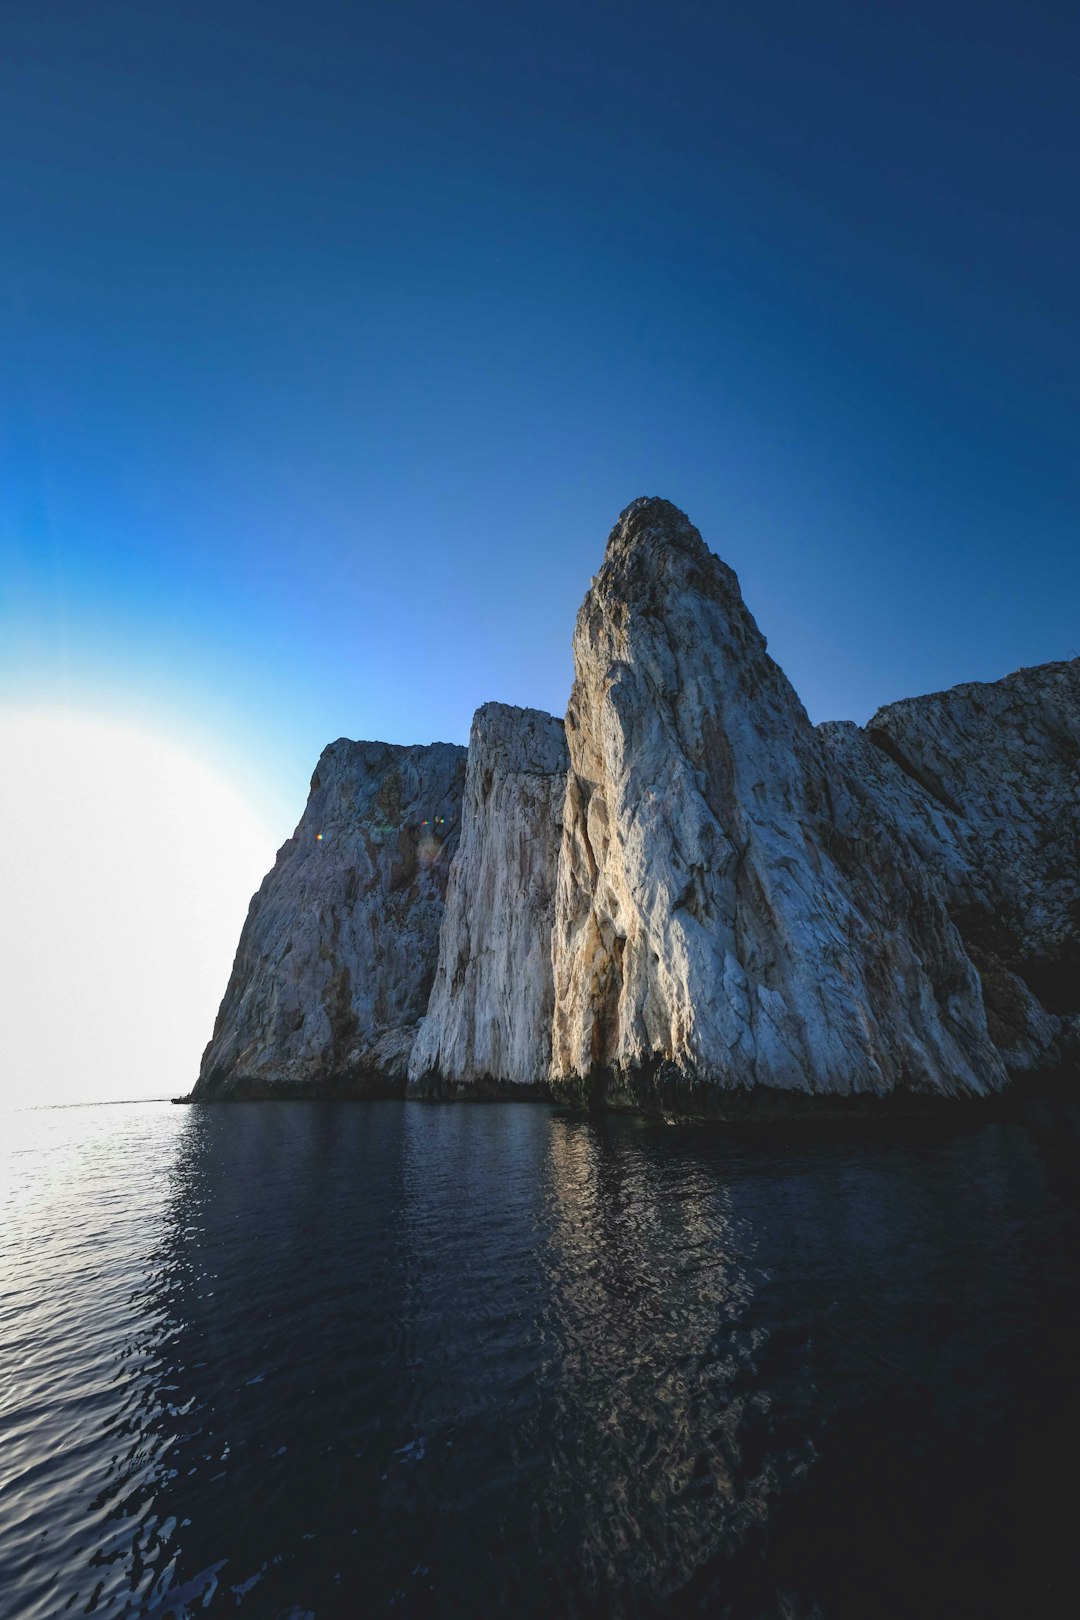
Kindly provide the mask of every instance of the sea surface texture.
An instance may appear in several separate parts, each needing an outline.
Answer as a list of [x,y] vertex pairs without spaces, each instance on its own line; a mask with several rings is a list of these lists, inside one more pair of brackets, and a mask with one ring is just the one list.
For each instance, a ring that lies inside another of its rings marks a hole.
[[710,1615],[731,1620],[1064,1614],[1078,1610],[1077,1465],[1080,1437],[1080,1106],[1031,1102],[1017,1118],[861,1132],[723,1131],[620,1118],[575,1118],[539,1105],[278,1102],[223,1108],[151,1104],[21,1110],[4,1117],[0,1365],[0,1611],[7,1620],[67,1615],[299,1617]]

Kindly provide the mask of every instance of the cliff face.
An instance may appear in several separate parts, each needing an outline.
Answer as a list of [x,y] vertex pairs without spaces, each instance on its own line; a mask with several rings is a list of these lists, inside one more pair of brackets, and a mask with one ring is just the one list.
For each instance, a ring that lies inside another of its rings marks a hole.
[[466,759],[465,748],[444,744],[409,748],[340,740],[323,751],[302,819],[251,903],[231,977],[192,1097],[310,1094],[402,1094],[417,1022],[424,1013],[436,965],[438,934],[451,859],[457,844]]
[[452,866],[440,935],[438,967],[427,1013],[409,1060],[409,1090],[415,1094],[481,1093],[543,1086],[550,1065],[553,992],[551,953],[555,881],[568,758],[562,722],[538,711],[491,703],[478,710],[471,729],[459,847]]
[[724,1107],[724,1093],[757,1086],[787,1092],[885,1093],[897,1088],[977,1095],[1005,1084],[1005,1070],[988,1032],[979,984],[934,875],[912,869],[912,849],[864,813],[843,779],[834,783],[828,754],[745,607],[733,572],[710,553],[685,517],[667,502],[644,500],[627,508],[609,541],[605,561],[579,614],[574,637],[575,680],[566,722],[571,761],[554,926],[555,1007],[552,1078],[565,1093],[700,1113]]
[[968,683],[941,693],[897,702],[878,711],[868,726],[869,737],[944,811],[958,817],[967,865],[965,880],[952,884],[955,916],[970,950],[985,974],[1006,971],[1019,978],[1052,1015],[1080,1015],[1080,659],[1021,670],[995,683]]
[[575,678],[565,726],[541,712],[488,703],[475,715],[468,753],[447,745],[410,749],[340,741],[323,752],[303,819],[254,900],[194,1096],[405,1093],[428,1096],[537,1094],[701,1117],[819,1106],[814,1100],[976,1096],[1004,1089],[1011,1075],[1080,1065],[1080,659],[890,705],[864,729],[846,722],[813,727],[742,601],[737,580],[676,507],[653,498],[632,503],[617,524],[574,629]]
[[[898,764],[896,747],[881,735],[847,723],[833,723],[818,728],[831,757],[838,822],[844,826],[878,828],[866,856],[872,863],[874,845],[884,841],[908,845],[912,874],[930,874],[943,896],[979,979],[990,1035],[1011,1075],[1058,1068],[1067,1060],[1072,1040],[1070,1021],[1057,1015],[1063,1009],[1043,993],[1045,1006],[1023,977],[1032,960],[1020,945],[1037,923],[1034,911],[1016,899],[1025,875],[1019,855],[1013,871],[988,857],[988,804],[979,791],[980,775],[990,800],[996,796],[996,783],[1024,748],[1007,724],[999,731],[992,749],[972,761],[971,789],[962,806],[929,790],[914,774],[910,759]],[[965,697],[968,687],[911,702],[933,704],[950,699],[955,706],[955,744],[975,750],[977,733]],[[1062,959],[1077,951],[1080,932],[1074,921],[1069,934],[1069,906],[1066,900],[1059,912],[1054,944]],[[1043,860],[1045,848],[1058,842],[1059,830],[1044,824],[1041,838],[1026,850],[1032,863]],[[996,829],[1002,840],[1027,842],[1027,829],[1019,832],[1007,821]],[[1057,806],[1062,825],[1067,826],[1074,812],[1064,802]],[[995,687],[980,688],[994,702]],[[1034,769],[1031,786],[1044,773]],[[1015,676],[995,685],[1005,688]]]

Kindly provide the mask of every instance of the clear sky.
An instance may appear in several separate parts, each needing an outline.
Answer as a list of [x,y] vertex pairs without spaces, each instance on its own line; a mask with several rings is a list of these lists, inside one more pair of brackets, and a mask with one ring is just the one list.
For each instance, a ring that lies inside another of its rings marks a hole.
[[864,0],[571,0],[7,0],[0,13],[0,702],[78,707],[169,736],[221,767],[279,839],[292,829],[319,749],[336,736],[463,741],[475,706],[492,698],[562,711],[569,686],[572,619],[618,511],[640,493],[674,499],[740,575],[747,600],[814,719],[867,716],[882,701],[1075,653],[1080,647],[1078,256],[1080,10],[1073,4]]

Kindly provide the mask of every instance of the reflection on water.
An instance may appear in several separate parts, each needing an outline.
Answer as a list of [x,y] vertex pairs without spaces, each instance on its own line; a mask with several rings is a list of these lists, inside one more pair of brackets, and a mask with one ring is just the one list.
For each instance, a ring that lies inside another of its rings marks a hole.
[[673,1175],[629,1138],[585,1122],[559,1121],[550,1134],[547,1187],[553,1216],[552,1241],[543,1261],[550,1269],[558,1347],[549,1418],[549,1468],[543,1498],[553,1527],[573,1539],[583,1585],[590,1593],[675,1593],[707,1558],[738,1544],[748,1523],[765,1518],[777,1462],[763,1454],[744,1466],[742,1442],[771,1406],[768,1393],[759,1386],[754,1354],[765,1333],[744,1324],[750,1299],[752,1235],[733,1222],[731,1187],[691,1158]]
[[540,1107],[280,1103],[223,1109],[139,1105],[26,1111],[6,1117],[0,1352],[0,1612],[6,1616],[249,1614],[253,1616],[714,1615],[735,1619],[1045,1613],[1077,1603],[1071,1490],[1080,1429],[1075,1388],[1080,1335],[1080,1109],[1041,1104],[1021,1120],[900,1136],[747,1134],[560,1116]]

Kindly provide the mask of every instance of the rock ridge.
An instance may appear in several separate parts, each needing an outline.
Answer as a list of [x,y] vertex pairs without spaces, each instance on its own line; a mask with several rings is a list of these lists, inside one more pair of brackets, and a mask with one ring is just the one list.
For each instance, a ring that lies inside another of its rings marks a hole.
[[556,993],[552,1078],[555,1089],[630,1105],[685,1092],[695,1112],[708,1112],[714,1095],[758,1087],[819,1094],[887,1093],[898,1087],[974,1097],[1005,1085],[1005,1070],[989,1037],[976,976],[934,883],[922,883],[912,904],[902,844],[879,843],[868,868],[866,832],[853,794],[838,817],[827,755],[791,685],[771,658],[732,571],[710,553],[686,517],[665,501],[634,502],[621,517],[577,620],[574,636],[575,679],[566,718],[571,760],[553,939]]
[[322,753],[303,818],[254,899],[193,1098],[296,1095],[535,1096],[693,1118],[880,1111],[999,1095],[1017,1078],[1080,1067],[1080,660],[1049,664],[887,705],[863,728],[846,721],[813,726],[743,600],[738,579],[672,502],[643,496],[621,513],[573,627],[574,680],[565,719],[496,702],[477,709],[467,749],[443,744],[412,748],[339,740]]

